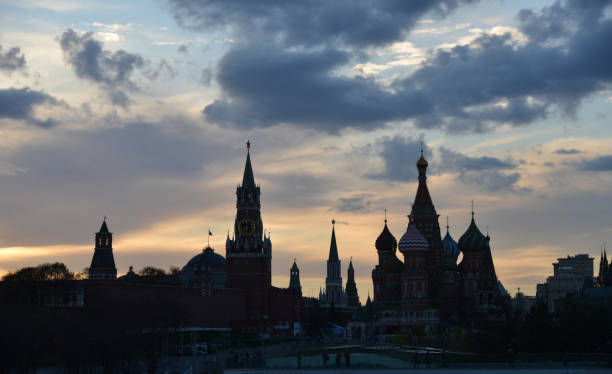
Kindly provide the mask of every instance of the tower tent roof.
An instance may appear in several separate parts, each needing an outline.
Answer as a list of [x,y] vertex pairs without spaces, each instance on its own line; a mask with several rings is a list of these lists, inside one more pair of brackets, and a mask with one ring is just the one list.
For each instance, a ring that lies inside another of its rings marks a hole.
[[332,221],[332,231],[330,247],[328,261],[339,261],[338,251],[336,242],[335,231],[335,221]]
[[423,151],[421,151],[421,156],[416,164],[419,174],[418,178],[419,182],[411,214],[415,216],[424,215],[435,215],[436,213],[426,182],[426,170],[428,166],[428,162],[426,160],[423,155]]
[[243,176],[242,187],[256,188],[254,187],[256,187],[254,179],[254,176],[251,164],[250,157],[250,151],[248,151]]
[[110,233],[110,232],[107,226],[106,221],[106,216],[104,220],[98,233],[106,233],[106,234]]
[[294,262],[291,268],[291,270],[299,270],[298,266],[297,265],[295,259]]

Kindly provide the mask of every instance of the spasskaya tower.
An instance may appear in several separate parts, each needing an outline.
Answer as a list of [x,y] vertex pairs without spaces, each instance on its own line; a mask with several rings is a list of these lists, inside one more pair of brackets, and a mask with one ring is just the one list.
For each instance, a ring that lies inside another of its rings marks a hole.
[[250,158],[250,142],[247,142],[247,156],[243,176],[242,184],[236,188],[236,205],[237,209],[234,226],[234,237],[230,239],[229,232],[226,243],[227,277],[226,288],[243,289],[248,290],[249,318],[259,320],[269,318],[270,313],[269,290],[271,286],[271,266],[272,248],[270,238],[264,234],[261,214],[260,187],[255,184],[253,171]]

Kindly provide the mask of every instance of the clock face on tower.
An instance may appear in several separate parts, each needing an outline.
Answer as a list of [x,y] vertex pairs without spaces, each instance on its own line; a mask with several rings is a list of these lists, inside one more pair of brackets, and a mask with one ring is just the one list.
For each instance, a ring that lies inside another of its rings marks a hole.
[[239,222],[238,227],[239,234],[249,237],[253,234],[255,230],[255,226],[254,222],[247,218],[244,218]]

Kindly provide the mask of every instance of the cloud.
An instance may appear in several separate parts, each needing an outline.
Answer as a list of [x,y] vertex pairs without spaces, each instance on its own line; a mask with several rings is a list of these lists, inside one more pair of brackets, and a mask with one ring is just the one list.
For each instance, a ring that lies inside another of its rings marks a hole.
[[562,148],[554,151],[554,153],[562,155],[571,155],[581,153],[581,151],[573,148],[571,149],[566,149]]
[[476,0],[423,0],[401,1],[340,0],[331,2],[323,0],[316,0],[293,2],[274,0],[257,1],[241,0],[214,0],[203,2],[196,0],[168,0],[169,6],[178,24],[184,27],[197,30],[218,30],[222,28],[234,31],[240,39],[252,39],[254,35],[268,37],[279,41],[286,46],[315,46],[335,44],[360,48],[391,43],[400,39],[415,26],[417,22],[423,15],[431,13],[443,17],[464,3],[474,3]]
[[605,155],[586,160],[579,165],[582,170],[593,171],[612,171],[612,155]]
[[2,45],[0,45],[0,70],[10,75],[12,72],[19,70],[24,71],[26,67],[26,62],[24,54],[21,51],[20,47],[13,47],[4,52],[3,51]]
[[129,53],[123,50],[112,52],[103,49],[103,43],[94,39],[91,32],[78,35],[73,29],[69,29],[62,34],[60,41],[66,62],[71,66],[77,77],[97,83],[108,93],[112,103],[126,108],[131,103],[125,91],[137,90],[137,86],[132,77],[133,72],[144,67],[146,62],[140,55]]
[[422,137],[418,138],[410,138],[398,136],[392,137],[385,137],[376,141],[376,147],[378,148],[383,161],[383,167],[381,171],[372,172],[368,176],[373,179],[382,179],[394,181],[415,181],[418,176],[418,172],[415,165],[420,153],[422,146],[425,154],[431,154],[431,149],[423,142]]
[[517,183],[521,177],[520,173],[516,172],[517,166],[517,162],[511,159],[504,160],[494,157],[485,156],[477,157],[467,156],[458,152],[442,147],[438,150],[441,157],[439,173],[456,173],[459,180],[464,183],[478,186],[488,191],[493,192],[507,191],[516,192],[531,192],[529,188],[517,186]]
[[0,118],[20,120],[33,125],[44,128],[50,128],[57,123],[50,117],[44,120],[36,118],[35,112],[35,108],[45,105],[60,105],[59,101],[53,97],[43,92],[29,89],[31,88],[16,88],[0,89]]
[[[219,62],[216,77],[223,95],[203,110],[208,121],[242,129],[287,124],[336,133],[345,128],[370,130],[394,121],[412,121],[420,129],[438,128],[453,133],[490,131],[501,125],[524,126],[546,118],[553,113],[573,116],[583,99],[599,91],[612,81],[612,50],[606,46],[612,37],[612,19],[604,17],[609,1],[592,3],[575,0],[559,1],[541,11],[520,11],[518,31],[480,33],[464,45],[433,51],[410,76],[391,77],[389,85],[361,76],[384,68],[364,59],[363,46],[382,46],[401,41],[421,16],[430,11],[446,14],[461,2],[403,2],[394,9],[389,2],[377,2],[366,7],[344,7],[345,2],[320,2],[278,3],[274,1],[252,3],[239,1],[211,2],[198,6],[195,1],[170,1],[179,25],[200,30],[225,24],[235,32],[238,41]],[[404,17],[401,25],[394,23],[395,15]]]
[[[125,233],[179,216],[187,216],[203,208],[213,209],[223,195],[214,186],[204,187],[201,179],[206,171],[221,159],[227,160],[235,157],[226,145],[219,145],[202,129],[182,118],[162,118],[159,123],[114,121],[114,127],[83,131],[71,130],[60,126],[40,141],[30,142],[3,156],[18,172],[1,177],[3,194],[0,198],[0,205],[4,211],[20,211],[19,215],[0,217],[0,246],[13,245],[46,245],[89,240],[92,219],[106,215],[122,220],[121,231]],[[49,222],[55,222],[52,231],[36,234],[36,230],[47,227]]]
[[460,182],[475,185],[487,191],[500,192],[498,191],[529,192],[528,188],[517,186],[521,174],[517,171],[519,162],[511,159],[502,159],[488,156],[472,157],[443,147],[432,149],[422,142],[421,138],[410,138],[399,136],[381,138],[375,143],[383,162],[382,171],[371,172],[366,175],[373,179],[380,179],[394,181],[416,181],[418,174],[415,164],[422,146],[426,158],[433,162],[428,171],[429,175],[453,174]]
[[333,210],[340,212],[365,213],[371,212],[370,211],[373,201],[368,198],[370,198],[370,194],[359,194],[348,197],[339,198],[338,202]]

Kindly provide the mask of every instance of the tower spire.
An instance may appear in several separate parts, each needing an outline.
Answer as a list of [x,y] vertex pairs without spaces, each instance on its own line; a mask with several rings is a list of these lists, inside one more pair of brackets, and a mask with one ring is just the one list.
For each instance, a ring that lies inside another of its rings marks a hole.
[[338,252],[337,247],[335,233],[335,223],[336,223],[335,219],[332,219],[332,234],[331,238],[329,255],[328,260],[337,261],[339,260]]
[[242,187],[246,187],[255,188],[255,185],[254,176],[251,164],[250,157],[250,141],[247,141],[247,157],[243,176]]
[[446,225],[447,233],[449,233],[449,218],[447,215],[446,220]]

